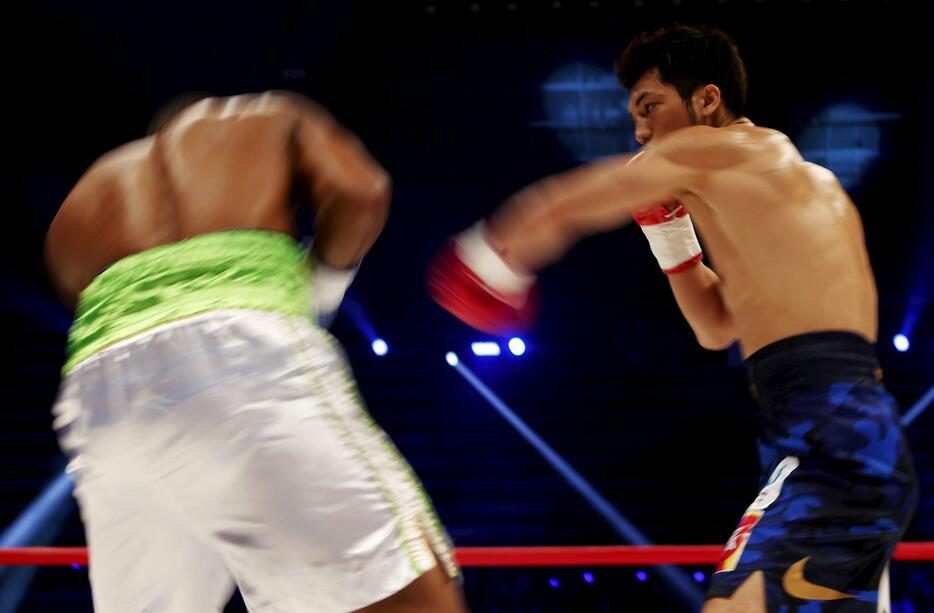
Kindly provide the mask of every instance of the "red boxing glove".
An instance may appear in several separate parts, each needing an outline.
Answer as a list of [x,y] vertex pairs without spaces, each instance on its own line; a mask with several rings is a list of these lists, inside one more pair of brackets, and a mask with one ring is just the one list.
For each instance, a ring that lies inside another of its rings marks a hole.
[[651,249],[665,274],[675,274],[691,268],[703,259],[703,254],[690,218],[682,203],[675,198],[653,207],[632,212],[634,219],[641,227],[649,242]]
[[537,312],[538,296],[534,275],[518,273],[511,269],[484,236],[484,226],[481,222],[451,239],[434,258],[429,266],[426,280],[428,293],[440,306],[471,327],[491,334],[504,335],[526,329],[531,326]]

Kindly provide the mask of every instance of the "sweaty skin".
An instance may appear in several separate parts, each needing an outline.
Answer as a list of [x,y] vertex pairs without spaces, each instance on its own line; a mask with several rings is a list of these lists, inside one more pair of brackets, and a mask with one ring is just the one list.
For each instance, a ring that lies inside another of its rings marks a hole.
[[692,122],[682,106],[680,123],[647,122],[645,117],[668,112],[650,104],[669,105],[675,114],[677,104],[661,96],[658,78],[649,73],[632,90],[637,139],[647,145],[638,156],[618,156],[536,182],[510,199],[489,220],[489,238],[517,270],[535,271],[560,258],[575,242],[588,235],[617,228],[631,221],[631,211],[676,197],[684,203],[704,243],[706,255],[717,271],[701,265],[670,277],[680,307],[703,345],[717,349],[737,340],[745,357],[773,341],[797,334],[825,330],[852,331],[874,342],[877,334],[877,296],[858,211],[831,171],[805,161],[790,140],[780,132],[755,126],[748,119],[724,116],[716,86],[700,87],[691,102],[701,121]]
[[80,293],[98,273],[119,259],[156,246],[210,232],[239,228],[266,229],[295,235],[293,188],[302,188],[315,206],[316,256],[337,268],[352,266],[367,252],[383,227],[388,210],[391,185],[387,173],[370,157],[360,142],[319,106],[297,94],[269,92],[257,95],[204,99],[185,109],[155,135],[129,143],[104,155],[82,176],[54,218],[46,238],[46,259],[52,282],[65,302],[74,306]]

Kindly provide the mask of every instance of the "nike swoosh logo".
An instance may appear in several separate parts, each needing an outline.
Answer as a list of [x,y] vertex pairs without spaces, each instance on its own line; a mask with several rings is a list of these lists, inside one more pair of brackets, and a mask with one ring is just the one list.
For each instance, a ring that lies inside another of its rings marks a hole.
[[788,466],[782,466],[780,470],[777,475],[773,475],[773,479],[772,477],[767,483],[767,485],[770,485],[774,483],[780,479],[782,475],[785,471],[787,467]]
[[808,556],[791,565],[784,574],[782,580],[782,586],[786,593],[798,599],[824,601],[854,598],[854,595],[845,593],[823,586],[809,582],[804,576],[804,568],[811,556]]

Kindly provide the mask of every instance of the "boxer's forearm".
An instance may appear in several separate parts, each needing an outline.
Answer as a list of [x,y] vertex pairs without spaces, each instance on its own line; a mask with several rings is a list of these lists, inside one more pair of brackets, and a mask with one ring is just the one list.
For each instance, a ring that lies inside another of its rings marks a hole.
[[733,320],[723,301],[720,291],[720,280],[714,271],[701,263],[677,274],[669,275],[670,284],[679,308],[694,332],[700,345],[708,349],[715,350],[723,349],[731,345],[736,338]]
[[289,108],[297,114],[292,141],[296,175],[306,180],[315,212],[315,236],[314,253],[321,262],[337,269],[354,267],[370,249],[386,223],[392,191],[392,180],[384,168],[372,157],[358,138],[341,125],[322,108],[302,97],[288,96],[292,104]]
[[372,182],[371,189],[350,193],[334,192],[319,205],[315,221],[315,238],[310,257],[314,272],[313,293],[313,303],[319,326],[328,327],[354,278],[361,261],[370,249],[386,223],[390,197],[390,183],[387,177]]
[[625,193],[617,183],[614,172],[628,160],[630,156],[616,156],[537,181],[512,196],[487,219],[489,237],[509,265],[523,271],[536,272],[560,259],[579,241],[589,236],[617,228],[631,221]]
[[387,176],[383,179],[373,182],[371,190],[354,193],[342,193],[336,192],[326,195],[326,201],[319,206],[315,220],[315,235],[314,251],[319,260],[335,268],[347,268],[356,265],[370,249],[384,227],[387,219],[391,194],[391,183]]

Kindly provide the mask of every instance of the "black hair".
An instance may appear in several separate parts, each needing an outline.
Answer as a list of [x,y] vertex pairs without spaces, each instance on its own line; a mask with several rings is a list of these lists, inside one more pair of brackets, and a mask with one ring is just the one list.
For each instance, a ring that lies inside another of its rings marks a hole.
[[722,104],[733,114],[740,116],[746,113],[747,80],[745,67],[734,40],[720,29],[710,27],[673,24],[651,32],[644,32],[632,40],[619,57],[616,64],[616,71],[620,82],[627,89],[631,89],[640,78],[652,69],[657,69],[661,80],[674,86],[687,105],[697,88],[711,83],[720,88]]

